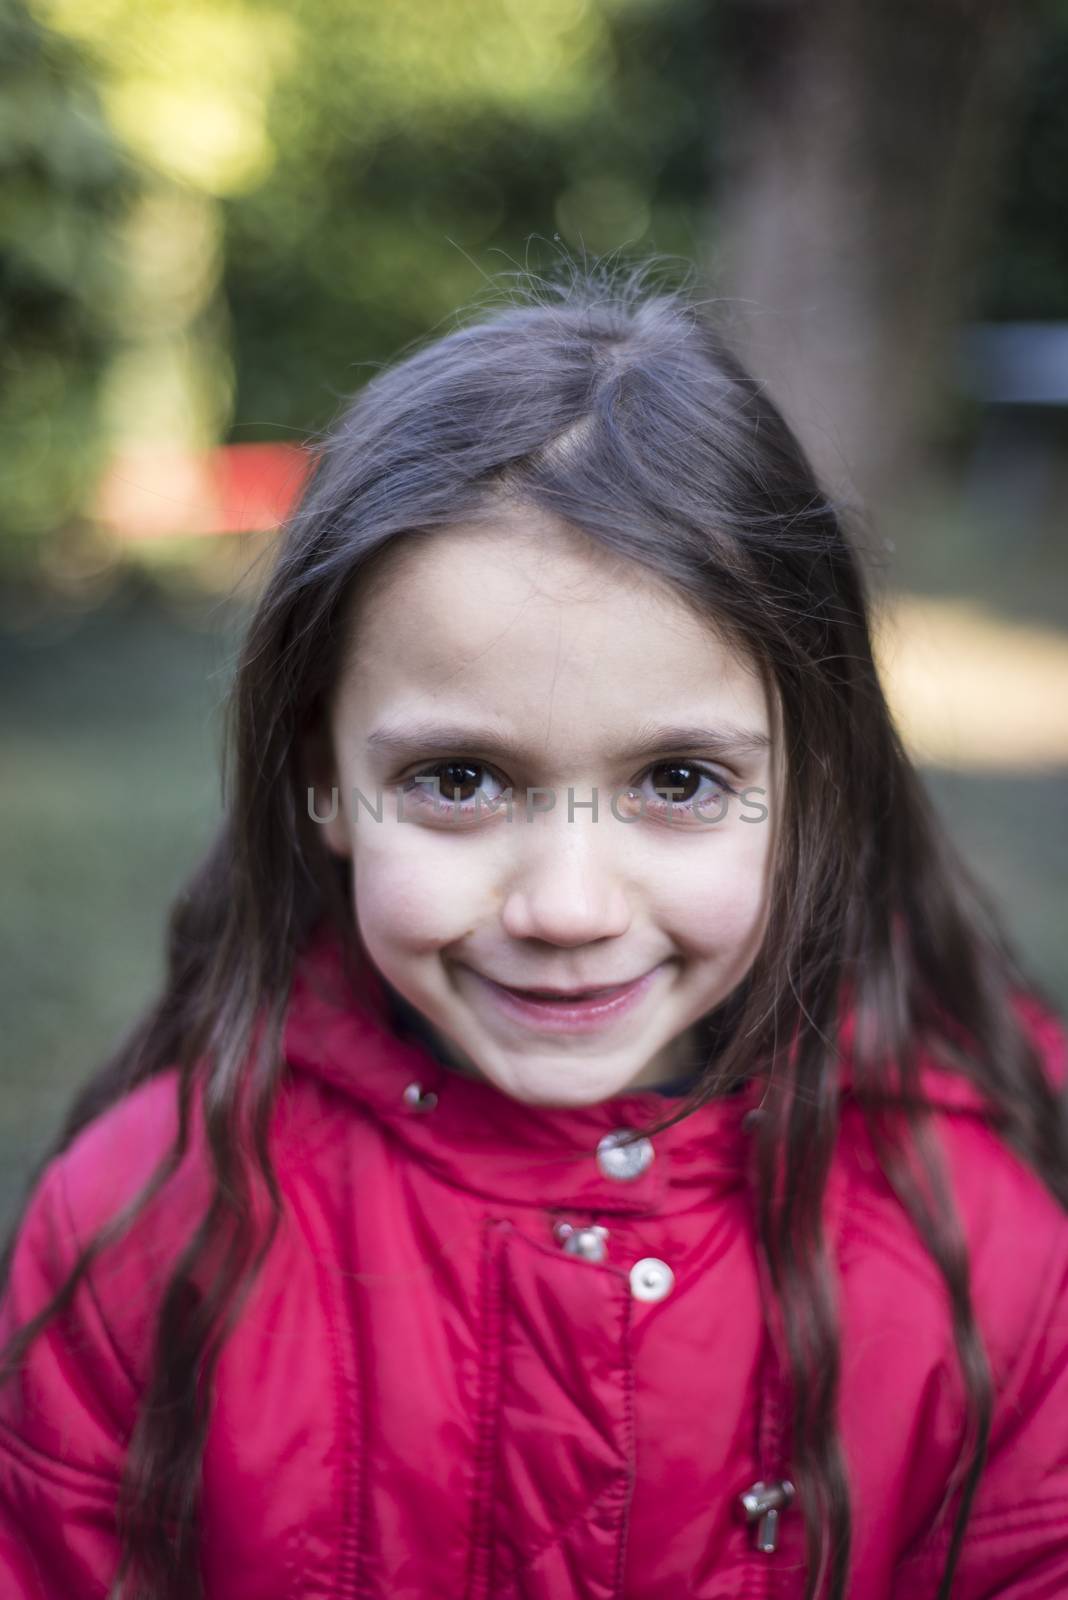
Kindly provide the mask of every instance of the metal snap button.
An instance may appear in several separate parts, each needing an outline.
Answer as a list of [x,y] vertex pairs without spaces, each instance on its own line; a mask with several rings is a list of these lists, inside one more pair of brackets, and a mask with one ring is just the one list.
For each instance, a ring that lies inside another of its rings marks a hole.
[[594,1262],[602,1262],[606,1253],[607,1228],[601,1225],[576,1228],[570,1223],[558,1223],[554,1231],[566,1252]]
[[662,1259],[649,1257],[640,1259],[630,1270],[630,1285],[633,1296],[641,1301],[658,1301],[664,1298],[671,1290],[674,1284],[674,1272]]
[[775,1482],[757,1481],[739,1496],[738,1503],[742,1520],[757,1524],[755,1547],[763,1553],[773,1553],[777,1549],[780,1516],[783,1511],[789,1507],[796,1497],[795,1487],[790,1480],[785,1479]]
[[605,1177],[618,1181],[631,1181],[639,1177],[646,1171],[653,1159],[654,1153],[651,1141],[644,1137],[627,1144],[620,1143],[631,1130],[616,1130],[603,1136],[597,1145],[597,1161],[600,1171]]
[[422,1085],[418,1082],[412,1082],[403,1090],[403,1099],[410,1108],[417,1111],[428,1111],[436,1106],[438,1098],[436,1093],[432,1091],[424,1091]]

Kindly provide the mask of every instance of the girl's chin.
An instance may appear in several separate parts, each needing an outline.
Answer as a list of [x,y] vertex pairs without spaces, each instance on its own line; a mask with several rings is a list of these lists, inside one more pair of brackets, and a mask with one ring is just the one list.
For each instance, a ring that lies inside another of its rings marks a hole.
[[573,1086],[569,1089],[547,1085],[511,1082],[495,1084],[499,1091],[518,1103],[534,1108],[568,1110],[579,1109],[613,1099],[627,1091],[614,1087],[601,1091],[591,1087],[584,1091],[581,1086]]
[[526,1061],[521,1063],[514,1061],[496,1063],[479,1074],[513,1099],[532,1105],[581,1107],[631,1093],[642,1092],[632,1087],[638,1072],[637,1066],[607,1070],[593,1061],[577,1059],[565,1064],[558,1058],[544,1062]]

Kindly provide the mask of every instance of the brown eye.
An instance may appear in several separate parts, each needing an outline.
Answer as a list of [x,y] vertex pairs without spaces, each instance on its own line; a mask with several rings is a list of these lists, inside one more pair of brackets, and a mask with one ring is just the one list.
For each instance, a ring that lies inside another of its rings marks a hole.
[[683,804],[693,799],[699,790],[704,773],[700,768],[680,762],[661,763],[650,769],[653,786],[667,803]]
[[480,786],[480,779],[484,769],[476,764],[461,762],[448,762],[436,769],[440,776],[440,794],[445,800],[456,803],[461,803],[473,799]]

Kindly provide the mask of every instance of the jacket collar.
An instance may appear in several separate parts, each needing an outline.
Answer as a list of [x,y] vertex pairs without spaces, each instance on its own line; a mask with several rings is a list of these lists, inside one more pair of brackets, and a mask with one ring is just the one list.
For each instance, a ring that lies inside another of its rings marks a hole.
[[[607,1134],[650,1126],[670,1112],[671,1102],[653,1090],[637,1091],[579,1108],[532,1107],[512,1100],[492,1085],[444,1066],[420,1038],[400,1038],[392,1026],[388,990],[368,959],[352,964],[336,931],[324,919],[298,957],[284,1029],[283,1052],[291,1070],[313,1076],[357,1104],[442,1180],[496,1201],[639,1216],[693,1205],[702,1193],[736,1185],[744,1177],[752,1146],[747,1115],[771,1089],[760,1073],[751,1077],[739,1092],[707,1102],[653,1139],[653,1159],[639,1176],[624,1181],[606,1174],[598,1160],[598,1144]],[[925,1055],[919,1063],[924,1098],[935,1107],[983,1116],[992,1110],[979,1087]],[[851,1014],[843,1027],[839,1090],[847,1095],[853,1084]]]

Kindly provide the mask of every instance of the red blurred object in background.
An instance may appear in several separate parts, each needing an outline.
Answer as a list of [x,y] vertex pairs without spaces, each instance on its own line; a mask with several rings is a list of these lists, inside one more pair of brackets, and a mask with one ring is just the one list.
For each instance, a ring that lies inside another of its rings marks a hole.
[[314,462],[314,453],[301,445],[282,443],[248,443],[222,446],[200,453],[151,448],[128,449],[113,459],[102,477],[93,513],[125,542],[136,543],[168,536],[270,531],[282,524],[294,506]]
[[283,444],[253,443],[221,447],[213,453],[211,460],[218,491],[222,531],[251,532],[272,528],[284,521],[293,507],[311,464],[308,454],[298,446]]

